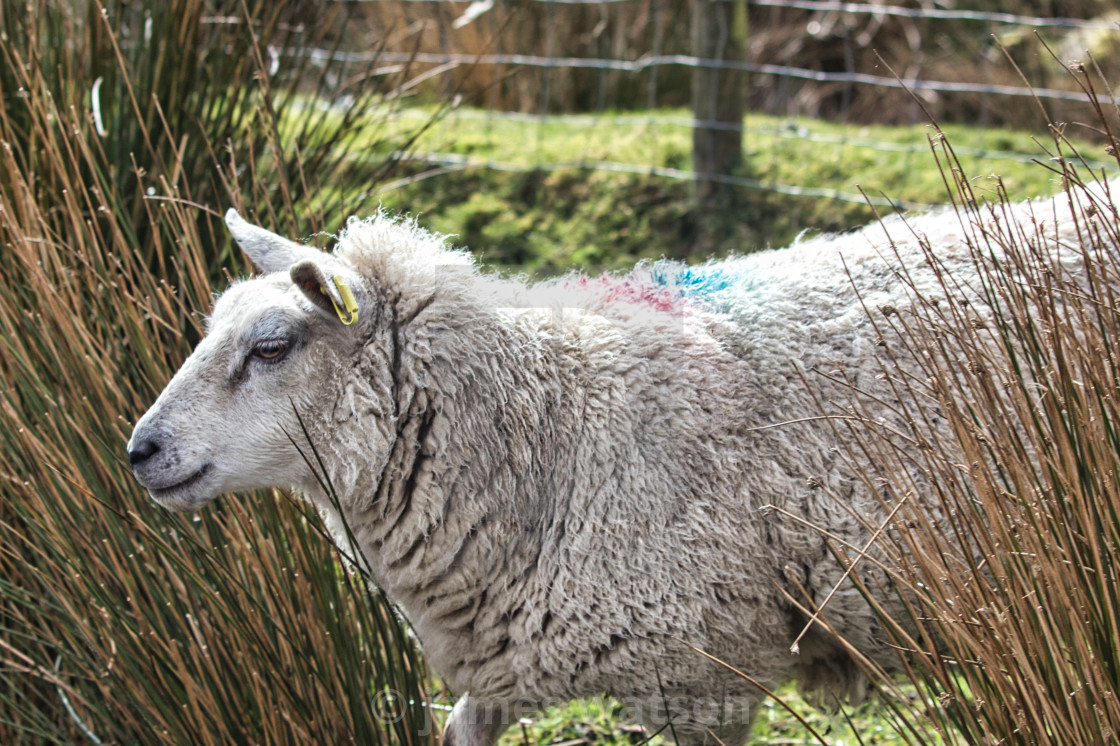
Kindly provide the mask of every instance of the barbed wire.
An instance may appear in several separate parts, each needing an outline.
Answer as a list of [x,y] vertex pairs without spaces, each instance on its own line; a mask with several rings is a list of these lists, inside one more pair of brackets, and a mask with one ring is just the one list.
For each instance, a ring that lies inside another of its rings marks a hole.
[[348,52],[320,49],[286,49],[275,53],[290,57],[309,57],[314,61],[370,64],[375,62],[444,65],[449,72],[459,66],[480,65],[502,65],[560,69],[592,69],[637,73],[655,67],[672,65],[712,69],[727,69],[820,82],[834,82],[919,91],[986,94],[1088,103],[1093,100],[1084,91],[951,81],[927,80],[913,77],[907,79],[853,72],[830,72],[790,66],[745,61],[702,58],[689,55],[645,55],[635,60],[608,58],[558,57],[520,54],[475,54],[377,51],[373,52]]
[[[873,3],[839,2],[835,0],[749,0],[750,5],[769,7],[777,7],[824,12],[836,11],[845,13],[882,15],[920,19],[957,20],[1037,27],[1053,27],[1099,29],[1117,29],[1116,21],[1062,17],[1051,18],[998,12],[937,8],[911,8]],[[636,2],[641,0],[531,0],[538,4],[571,5],[611,5]],[[346,0],[353,3],[382,2],[446,3],[453,0]]]
[[[1054,27],[1114,30],[1118,28],[1117,22],[1097,19],[1090,20],[1064,17],[1051,18],[995,12],[934,8],[911,8],[867,3],[839,2],[835,0],[749,0],[750,5],[808,10],[823,12],[833,11],[846,13],[891,16],[926,20],[930,19],[983,22],[987,23],[1034,27]],[[539,2],[555,2],[564,0],[535,0]]]

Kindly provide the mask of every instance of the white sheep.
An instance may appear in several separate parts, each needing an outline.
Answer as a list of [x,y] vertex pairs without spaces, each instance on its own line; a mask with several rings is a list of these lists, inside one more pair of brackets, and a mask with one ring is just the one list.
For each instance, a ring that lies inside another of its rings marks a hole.
[[[659,261],[624,276],[570,276],[534,287],[479,272],[468,257],[410,221],[384,216],[351,221],[330,255],[248,224],[231,209],[227,226],[264,275],[236,283],[216,300],[207,335],[137,426],[128,447],[136,477],[162,506],[194,511],[222,492],[291,486],[318,507],[339,538],[347,525],[372,575],[411,623],[434,670],[461,696],[445,727],[445,740],[456,746],[489,746],[511,721],[549,704],[604,692],[619,698],[652,729],[668,725],[679,744],[743,743],[761,695],[758,687],[695,652],[696,646],[772,688],[792,679],[837,695],[860,695],[859,669],[831,636],[815,625],[790,652],[807,619],[792,601],[806,589],[817,604],[839,585],[827,608],[827,620],[863,654],[886,665],[894,660],[872,613],[812,524],[859,547],[884,507],[844,465],[818,399],[842,403],[851,391],[830,383],[837,368],[890,416],[875,333],[853,285],[869,309],[909,305],[896,268],[905,264],[920,292],[940,292],[913,234],[928,236],[942,262],[965,273],[973,271],[955,212],[891,223],[893,249],[882,226],[696,267]],[[1039,211],[1045,217],[1068,215],[1061,198]],[[312,446],[327,472],[313,470]]]

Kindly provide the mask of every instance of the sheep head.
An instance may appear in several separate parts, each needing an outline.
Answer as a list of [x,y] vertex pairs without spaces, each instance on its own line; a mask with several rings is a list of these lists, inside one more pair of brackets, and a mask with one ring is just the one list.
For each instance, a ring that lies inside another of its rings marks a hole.
[[295,443],[302,441],[307,418],[315,420],[315,408],[337,399],[329,371],[345,371],[368,337],[372,295],[345,259],[289,240],[246,222],[232,209],[226,215],[227,226],[241,247],[265,275],[236,283],[216,300],[205,337],[135,428],[127,449],[135,476],[158,503],[172,510],[194,510],[224,492],[277,486],[307,488],[317,479]]

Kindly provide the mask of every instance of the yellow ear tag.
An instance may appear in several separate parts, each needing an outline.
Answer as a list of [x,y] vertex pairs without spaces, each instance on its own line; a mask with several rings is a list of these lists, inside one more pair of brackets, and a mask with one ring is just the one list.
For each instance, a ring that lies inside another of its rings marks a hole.
[[334,295],[324,287],[320,288],[321,292],[329,297],[341,322],[345,325],[353,325],[358,319],[358,313],[359,307],[351,290],[339,276],[333,276],[332,280],[344,305],[340,306]]

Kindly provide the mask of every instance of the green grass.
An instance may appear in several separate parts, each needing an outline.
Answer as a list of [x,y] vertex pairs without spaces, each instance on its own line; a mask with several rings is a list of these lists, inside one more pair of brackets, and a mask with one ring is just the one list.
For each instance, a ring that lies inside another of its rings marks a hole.
[[[778,691],[783,705],[769,699],[760,705],[753,734],[752,746],[794,746],[798,744],[819,744],[798,718],[803,720],[831,746],[900,746],[910,743],[898,734],[875,701],[832,715],[816,710],[802,700],[791,684]],[[499,746],[591,746],[634,746],[648,741],[653,746],[669,746],[673,740],[665,734],[651,735],[626,716],[625,708],[615,700],[603,698],[574,701],[564,707],[552,707],[534,718],[512,726],[501,739]],[[942,742],[931,736],[924,743],[933,746]]]
[[[516,119],[468,109],[450,110],[413,144],[417,156],[408,177],[365,195],[355,211],[386,208],[419,216],[426,226],[450,235],[488,262],[541,269],[580,265],[621,266],[647,257],[702,258],[788,244],[801,233],[840,231],[872,221],[876,213],[860,197],[860,188],[873,200],[889,199],[911,207],[944,203],[946,190],[928,143],[935,130],[930,126],[874,127],[749,115],[744,138],[745,165],[734,177],[745,184],[735,190],[731,204],[717,214],[705,214],[693,206],[689,181],[691,137],[686,110],[666,110],[644,113]],[[995,196],[995,173],[1013,199],[1055,192],[1060,183],[1030,158],[1046,161],[1051,157],[1029,132],[953,127],[944,128],[978,194]],[[434,112],[427,109],[405,109],[394,120],[399,127],[411,126]],[[1078,151],[1094,162],[1106,158],[1102,147],[1074,139]],[[788,194],[791,187],[811,190],[805,195]]]

